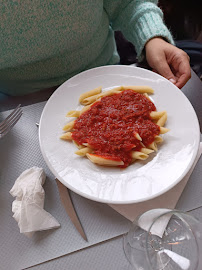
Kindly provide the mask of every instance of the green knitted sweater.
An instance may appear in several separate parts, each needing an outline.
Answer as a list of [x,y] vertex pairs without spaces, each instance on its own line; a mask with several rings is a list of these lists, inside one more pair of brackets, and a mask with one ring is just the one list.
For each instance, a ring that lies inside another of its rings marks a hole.
[[161,36],[173,43],[172,36],[163,22],[161,10],[157,6],[155,0],[151,1],[135,0],[59,0],[5,0],[1,1],[0,16],[0,92],[6,93],[12,95],[21,95],[61,84],[66,80],[84,70],[99,66],[119,63],[119,59],[114,38],[114,30],[121,30],[125,37],[135,45],[139,61],[143,58],[143,49],[147,40],[155,36]]

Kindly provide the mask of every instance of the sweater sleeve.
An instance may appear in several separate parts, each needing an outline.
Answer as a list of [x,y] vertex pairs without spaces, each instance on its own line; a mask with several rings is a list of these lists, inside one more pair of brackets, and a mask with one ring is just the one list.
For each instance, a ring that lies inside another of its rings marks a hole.
[[133,43],[136,49],[138,60],[141,61],[144,59],[144,47],[147,41],[152,38],[159,36],[163,38],[169,42],[169,43],[174,44],[173,38],[170,32],[166,26],[163,21],[163,13],[157,5],[158,0],[152,0],[148,1],[140,0],[104,0],[104,8],[108,15],[110,20],[111,26],[115,31],[117,30],[121,31],[127,40]]

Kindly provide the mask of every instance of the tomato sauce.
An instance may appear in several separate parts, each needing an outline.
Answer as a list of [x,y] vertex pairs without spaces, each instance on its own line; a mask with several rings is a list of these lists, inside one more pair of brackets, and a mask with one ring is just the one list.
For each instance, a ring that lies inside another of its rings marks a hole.
[[[143,95],[129,89],[113,95],[104,97],[92,105],[90,109],[82,114],[75,122],[74,129],[72,133],[72,138],[79,144],[87,143],[94,149],[94,153],[103,157],[115,160],[122,160],[125,164],[119,167],[126,167],[132,162],[131,151],[140,151],[143,143],[146,147],[153,142],[156,135],[159,135],[160,131],[159,126],[152,122],[150,115],[150,111],[156,111],[156,107],[148,98]],[[135,137],[136,132],[142,137],[142,142]]]

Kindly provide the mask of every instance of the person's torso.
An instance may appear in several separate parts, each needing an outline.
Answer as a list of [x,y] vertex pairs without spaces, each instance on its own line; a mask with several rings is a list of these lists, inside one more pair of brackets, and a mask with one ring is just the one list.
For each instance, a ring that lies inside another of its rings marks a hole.
[[103,1],[97,0],[63,0],[59,1],[51,0],[6,0],[1,1],[0,16],[0,69],[2,68],[13,67],[51,57],[62,53],[65,51],[72,52],[79,49],[91,40],[101,22],[103,14]]
[[109,26],[109,18],[103,7],[103,0],[63,0],[59,1],[51,0],[7,0],[1,2],[0,17],[0,92],[7,93],[13,95],[20,95],[41,89],[59,85],[69,78],[82,71],[93,67],[108,64],[113,64],[120,60],[117,52],[113,32]]

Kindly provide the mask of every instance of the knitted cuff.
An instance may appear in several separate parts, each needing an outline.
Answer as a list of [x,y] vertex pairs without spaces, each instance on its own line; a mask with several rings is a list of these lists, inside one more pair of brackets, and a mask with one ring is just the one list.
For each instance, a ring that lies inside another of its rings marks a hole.
[[145,6],[145,8],[144,5],[142,7],[136,15],[134,19],[135,23],[133,25],[133,34],[134,42],[137,54],[138,61],[142,61],[144,58],[144,54],[143,52],[146,42],[150,39],[154,37],[161,37],[168,41],[169,43],[174,44],[174,41],[171,34],[168,29],[163,22],[163,18],[162,20],[163,15],[159,8],[158,7],[154,8],[149,8],[149,5]]

